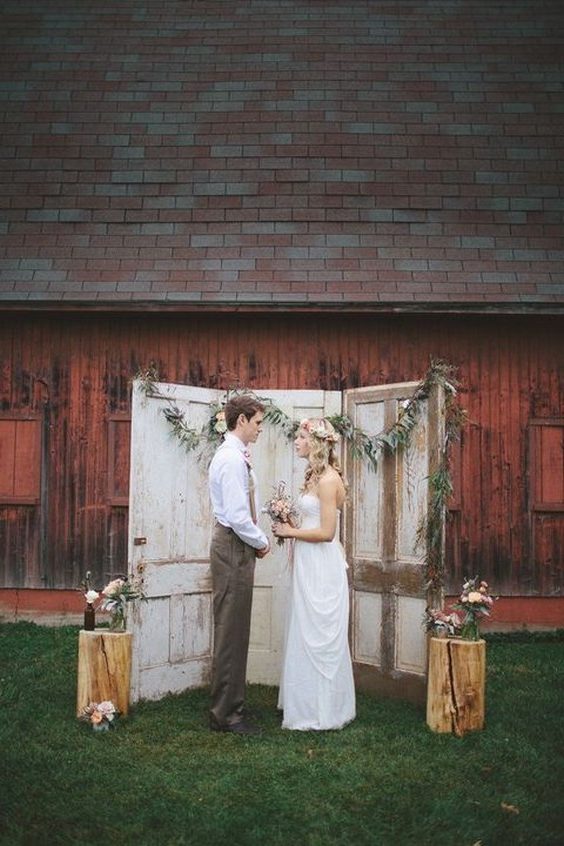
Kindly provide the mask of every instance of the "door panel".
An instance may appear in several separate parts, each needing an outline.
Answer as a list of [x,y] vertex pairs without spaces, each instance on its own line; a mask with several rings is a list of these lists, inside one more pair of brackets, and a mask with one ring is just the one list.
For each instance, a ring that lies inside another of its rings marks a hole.
[[[131,572],[142,566],[148,601],[137,605],[130,624],[135,640],[132,680],[132,700],[158,698],[168,693],[208,684],[210,675],[213,631],[209,550],[213,520],[208,495],[207,471],[212,453],[208,446],[188,453],[174,436],[162,412],[168,403],[154,396],[145,396],[138,383],[134,383],[133,399],[129,559]],[[278,547],[274,542],[271,555],[257,561],[253,602],[247,677],[250,682],[276,685],[279,681],[289,576],[286,546]],[[283,479],[292,493],[297,495],[305,467],[295,456],[293,445],[278,427],[267,424],[251,451],[261,502],[269,498],[272,484]],[[292,419],[341,413],[341,392],[305,391],[257,391],[258,395],[270,399]],[[169,397],[185,414],[190,425],[199,430],[209,421],[210,403],[219,401],[223,392],[159,382],[157,392]],[[258,522],[270,537],[270,520],[261,514]]]
[[[133,387],[130,492],[129,567],[134,574],[141,565],[148,601],[136,604],[129,627],[133,631],[132,702],[141,699],[157,699],[168,693],[208,684],[211,664],[212,630],[211,581],[209,567],[209,549],[212,521],[207,485],[206,469],[197,452],[188,453],[174,436],[162,412],[169,404],[155,396],[146,395],[136,381]],[[209,404],[219,398],[219,391],[160,383],[156,387],[160,393],[169,396],[195,428],[200,428],[209,418]]]
[[[263,514],[258,521],[271,540],[273,550],[266,558],[258,560],[256,564],[247,677],[249,682],[273,685],[279,685],[290,574],[287,553],[287,542],[280,548],[270,534],[270,520]],[[260,497],[263,502],[270,498],[273,484],[281,480],[286,481],[288,490],[295,498],[298,494],[306,464],[296,457],[292,442],[284,436],[278,427],[265,424],[257,443],[251,446],[253,467],[256,473]],[[306,417],[318,417],[341,413],[342,396],[340,392],[311,391],[257,391],[257,395],[269,399],[292,419],[298,421]]]
[[[135,381],[133,394],[130,493],[129,572],[143,571],[148,602],[137,604],[128,626],[134,633],[132,700],[156,698],[209,683],[213,632],[209,551],[213,520],[208,497],[207,472],[211,452],[209,447],[187,453],[173,434],[162,412],[167,401],[144,393]],[[437,391],[430,397],[407,450],[382,457],[376,474],[365,461],[346,459],[346,473],[350,487],[346,512],[345,537],[352,584],[351,644],[358,688],[418,700],[424,695],[426,670],[425,639],[421,622],[425,603],[420,550],[414,550],[415,533],[429,496],[427,477],[437,465],[443,421],[442,400]],[[247,681],[275,685],[279,682],[290,573],[286,548],[273,544],[272,554],[256,563]],[[306,468],[279,427],[265,424],[262,435],[251,449],[261,502],[270,497],[273,483],[283,480],[296,497]],[[402,403],[413,393],[416,382],[346,392],[346,410],[354,423],[370,434],[378,434],[395,422]],[[257,391],[258,395],[269,398],[293,420],[341,413],[342,393],[318,391]],[[181,409],[197,431],[209,420],[210,404],[224,396],[219,391],[160,383],[156,387]],[[260,514],[259,524],[270,535],[269,518]]]
[[[409,446],[392,454],[382,452],[376,473],[364,462],[353,461],[347,456],[346,468],[351,491],[346,523],[346,540],[347,556],[352,568],[352,647],[355,676],[358,688],[384,695],[420,701],[424,698],[426,681],[426,637],[422,625],[426,599],[423,574],[424,549],[416,548],[417,527],[426,512],[429,495],[429,476],[438,466],[443,421],[442,398],[437,391],[424,403],[421,416],[411,435]],[[417,387],[417,383],[403,383],[374,388],[364,388],[345,392],[346,411],[355,424],[372,436],[381,433],[396,421],[402,406]]]

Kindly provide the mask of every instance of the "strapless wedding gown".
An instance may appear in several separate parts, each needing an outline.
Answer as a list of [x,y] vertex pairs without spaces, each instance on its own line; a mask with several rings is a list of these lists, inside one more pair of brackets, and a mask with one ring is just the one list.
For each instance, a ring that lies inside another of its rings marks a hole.
[[[313,543],[297,540],[295,542],[285,648],[278,706],[284,711],[282,728],[298,730],[324,730],[341,728],[355,718],[355,692],[348,638],[349,592],[346,571],[347,567],[341,543],[336,538],[329,542]],[[302,514],[302,528],[315,528],[320,526],[320,501],[315,495],[305,494],[300,499],[299,503]]]

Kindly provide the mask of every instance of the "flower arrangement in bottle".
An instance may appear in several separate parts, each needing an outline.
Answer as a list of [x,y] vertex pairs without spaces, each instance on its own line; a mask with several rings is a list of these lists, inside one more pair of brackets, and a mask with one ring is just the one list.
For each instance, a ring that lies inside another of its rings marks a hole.
[[490,615],[490,611],[496,598],[490,595],[488,583],[480,579],[476,575],[473,579],[467,579],[463,584],[463,589],[458,602],[452,607],[465,613],[461,627],[460,634],[463,639],[474,640],[479,640],[480,636],[479,629],[479,619]]
[[127,604],[135,600],[145,600],[145,598],[142,581],[138,579],[129,579],[126,577],[118,577],[109,582],[102,591],[103,598],[99,609],[110,613],[110,630],[115,631],[119,631],[125,629],[125,621]]
[[[489,592],[489,585],[477,576],[472,579],[465,579],[458,602],[449,609],[426,609],[423,622],[427,631],[439,637],[460,637],[467,640],[480,640],[479,623],[480,619],[490,615],[490,611],[497,597],[493,597]],[[463,611],[463,615],[458,614],[457,611]]]
[[84,597],[86,601],[86,605],[84,611],[84,630],[89,631],[94,631],[95,627],[95,608],[94,604],[99,597],[99,593],[91,587],[91,571],[87,571],[82,582],[82,587],[84,591]]

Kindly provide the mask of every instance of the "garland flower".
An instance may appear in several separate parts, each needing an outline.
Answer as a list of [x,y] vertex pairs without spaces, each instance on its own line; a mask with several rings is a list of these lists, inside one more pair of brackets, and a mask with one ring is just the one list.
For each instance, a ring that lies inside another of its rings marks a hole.
[[[376,470],[379,453],[384,449],[392,453],[408,444],[410,436],[420,417],[424,403],[436,384],[444,389],[447,399],[456,395],[455,368],[440,360],[432,360],[426,375],[416,388],[413,394],[401,407],[396,422],[387,429],[375,435],[369,435],[355,425],[348,415],[342,414],[331,415],[327,417],[336,431],[349,445],[354,457],[366,459]],[[224,408],[229,399],[237,395],[248,394],[259,400],[265,407],[264,420],[281,429],[283,434],[290,439],[294,438],[301,423],[293,420],[267,397],[262,397],[245,388],[229,388],[221,402],[210,404],[210,417],[202,429],[198,430],[189,424],[181,410],[172,399],[158,390],[157,385],[159,379],[157,371],[153,366],[139,372],[137,377],[145,394],[167,402],[163,414],[171,426],[174,434],[189,452],[194,450],[204,441],[216,444],[221,441],[227,429]],[[448,435],[452,430],[447,421]],[[455,422],[451,415],[451,425]]]

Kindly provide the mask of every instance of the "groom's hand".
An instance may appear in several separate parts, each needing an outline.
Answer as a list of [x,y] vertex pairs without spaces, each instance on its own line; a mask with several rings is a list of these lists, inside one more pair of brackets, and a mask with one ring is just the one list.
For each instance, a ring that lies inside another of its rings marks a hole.
[[267,544],[267,546],[263,548],[256,551],[256,557],[260,559],[264,558],[270,551],[270,544]]

